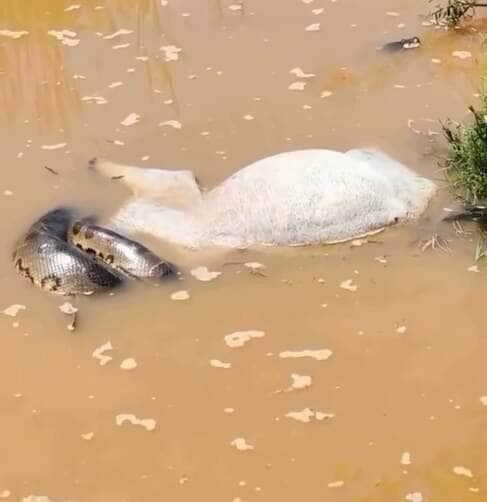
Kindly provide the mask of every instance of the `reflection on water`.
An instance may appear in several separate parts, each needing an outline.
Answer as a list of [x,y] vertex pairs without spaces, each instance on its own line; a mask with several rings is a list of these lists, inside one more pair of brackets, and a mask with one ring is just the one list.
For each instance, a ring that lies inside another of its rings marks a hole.
[[[88,212],[107,215],[128,195],[119,182],[95,178],[86,168],[86,160],[99,154],[128,164],[192,168],[205,187],[210,187],[251,160],[286,149],[312,147],[345,148],[375,144],[430,177],[439,177],[436,157],[443,147],[436,120],[462,117],[477,93],[479,66],[483,65],[481,23],[452,34],[423,24],[424,1],[384,2],[294,0],[286,2],[247,0],[118,0],[26,1],[4,0],[0,5],[0,129],[3,159],[0,202],[3,210],[0,267],[3,283],[0,295],[1,348],[0,413],[2,456],[0,498],[33,501],[43,494],[53,501],[213,500],[218,501],[452,501],[482,500],[487,486],[486,462],[485,293],[485,267],[472,261],[478,233],[466,226],[460,235],[440,219],[455,204],[444,190],[418,225],[388,230],[363,244],[283,250],[196,253],[155,242],[147,243],[183,269],[182,281],[156,289],[137,287],[107,297],[77,299],[79,325],[74,335],[66,328],[70,321],[58,308],[64,302],[30,287],[14,273],[10,260],[14,241],[40,212],[67,201]],[[383,43],[416,34],[424,41],[420,49],[393,56],[376,51]],[[419,249],[416,244],[436,233],[450,240],[451,254]],[[196,278],[200,265],[219,273],[206,282]],[[471,53],[465,60],[452,55],[457,50]]]

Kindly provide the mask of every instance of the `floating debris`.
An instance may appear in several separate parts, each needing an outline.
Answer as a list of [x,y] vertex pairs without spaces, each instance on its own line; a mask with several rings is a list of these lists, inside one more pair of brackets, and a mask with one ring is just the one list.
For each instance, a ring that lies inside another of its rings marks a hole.
[[92,354],[93,357],[99,361],[100,366],[104,366],[105,365],[112,360],[112,357],[103,353],[107,351],[113,350],[113,347],[110,341],[109,341],[104,344],[97,348],[96,348]]
[[18,39],[29,34],[29,32],[24,30],[18,31],[13,31],[6,29],[2,30],[0,30],[0,36],[4,36],[7,37],[14,39]]
[[200,266],[190,271],[191,275],[192,275],[197,279],[203,282],[208,282],[213,280],[220,276],[223,273],[216,271],[210,272],[207,267],[203,266]]
[[173,300],[177,301],[181,301],[186,300],[190,298],[189,292],[185,290],[181,290],[171,294],[170,298]]
[[405,500],[408,502],[424,502],[424,498],[421,492],[414,492],[410,493],[405,496]]
[[133,425],[141,426],[147,430],[147,431],[151,431],[155,429],[156,425],[156,421],[150,418],[142,419],[137,418],[134,414],[118,414],[116,417],[116,424],[121,427],[126,421]]
[[307,26],[306,25],[305,31],[309,32],[313,32],[321,30],[320,29],[320,23],[314,23]]
[[411,465],[412,461],[411,460],[411,453],[406,451],[401,454],[400,463],[402,465]]
[[182,49],[176,46],[172,45],[167,45],[169,46],[163,46],[159,49],[164,52],[166,62],[175,61],[179,60],[179,54],[182,50]]
[[176,129],[181,129],[182,127],[182,125],[179,121],[175,120],[167,120],[169,121],[162,122],[158,124],[160,126],[158,127],[169,126]]
[[471,52],[467,51],[454,51],[453,53],[452,51],[452,56],[460,59],[463,60],[471,58],[472,56]]
[[104,36],[102,37],[106,40],[110,40],[120,36],[125,35],[132,34],[133,32],[133,30],[126,29],[122,28],[113,33]]
[[344,486],[344,481],[342,480],[338,480],[331,482],[326,485],[330,488],[340,488]]
[[12,317],[16,317],[21,310],[26,310],[26,306],[25,305],[17,304],[13,304],[2,311],[2,313],[8,316]]
[[135,359],[131,358],[127,358],[123,360],[120,365],[120,368],[124,370],[131,370],[135,369],[138,365]]
[[289,389],[287,390],[299,390],[304,389],[312,385],[312,377],[307,375],[301,375],[294,373],[291,374],[292,383]]
[[139,122],[140,120],[140,115],[136,113],[131,113],[121,121],[121,125],[126,126],[126,127],[131,126]]
[[289,72],[299,78],[312,78],[316,76],[315,74],[311,73],[305,73],[301,68],[297,67],[292,69]]
[[217,368],[228,369],[232,367],[231,363],[227,363],[219,360],[217,359],[211,359],[209,363],[212,367]]
[[472,471],[469,469],[463,466],[455,466],[453,469],[453,473],[459,476],[464,476],[469,478],[473,478],[474,477]]
[[41,149],[50,151],[55,150],[57,150],[65,147],[66,145],[67,147],[67,143],[56,143],[58,144],[43,145],[42,144]]
[[250,331],[239,331],[226,335],[224,338],[226,345],[232,348],[242,347],[249,341],[254,338],[261,338],[265,336],[265,331],[248,330]]
[[307,82],[297,81],[292,83],[288,86],[289,91],[290,90],[297,91],[301,91],[305,89],[306,83]]
[[353,284],[353,280],[351,278],[340,283],[340,286],[341,288],[351,292],[356,292],[358,288],[359,287],[355,284]]
[[78,45],[80,41],[79,39],[75,38],[77,35],[77,33],[69,30],[63,30],[59,31],[51,30],[47,33],[52,36],[58,40],[64,45],[73,47]]
[[256,449],[252,445],[248,444],[244,438],[239,437],[232,440],[230,444],[240,451],[247,451]]
[[76,313],[77,311],[78,313],[78,308],[74,307],[71,303],[67,302],[66,302],[59,306],[60,311],[64,313],[64,314],[71,315]]
[[306,349],[305,350],[295,351],[291,351],[289,350],[279,353],[279,357],[283,359],[288,358],[297,358],[308,357],[312,358],[316,360],[327,360],[334,353],[328,349],[312,350]]
[[309,423],[314,419],[320,421],[327,419],[334,418],[335,415],[331,413],[326,413],[318,411],[316,412],[309,408],[305,408],[299,411],[294,411],[288,412],[285,416],[294,420],[304,423]]

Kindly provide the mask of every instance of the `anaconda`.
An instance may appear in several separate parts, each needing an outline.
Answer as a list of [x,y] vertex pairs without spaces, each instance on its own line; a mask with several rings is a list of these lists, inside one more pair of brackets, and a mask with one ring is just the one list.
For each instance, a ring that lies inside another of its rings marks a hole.
[[156,282],[175,273],[175,267],[170,263],[164,261],[146,247],[113,231],[94,224],[92,219],[76,221],[70,228],[68,238],[77,248],[97,258],[126,277]]
[[[74,222],[75,213],[72,209],[63,207],[49,211],[34,223],[17,243],[13,256],[16,270],[35,285],[47,291],[62,295],[90,294],[110,290],[122,284],[125,277],[158,280],[175,273],[174,267],[160,259],[148,249],[136,242],[115,233],[93,225],[88,220],[83,224]],[[95,237],[87,250],[83,248],[81,236],[87,233]],[[78,239],[76,243],[71,239],[74,235],[73,229],[78,231]]]

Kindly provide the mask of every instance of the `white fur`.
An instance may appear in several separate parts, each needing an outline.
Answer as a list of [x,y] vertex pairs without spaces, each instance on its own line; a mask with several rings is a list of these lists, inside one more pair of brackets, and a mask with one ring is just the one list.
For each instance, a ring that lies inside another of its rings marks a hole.
[[167,241],[196,248],[216,246],[233,247],[247,247],[257,245],[285,246],[337,242],[371,233],[391,224],[413,220],[419,217],[436,191],[434,183],[421,177],[384,153],[374,150],[355,149],[344,153],[328,150],[306,150],[286,152],[259,160],[243,168],[209,191],[201,193],[192,173],[188,171],[174,171],[138,168],[99,161],[95,168],[108,176],[124,175],[123,180],[135,194],[118,212],[109,223],[123,233],[143,232]]

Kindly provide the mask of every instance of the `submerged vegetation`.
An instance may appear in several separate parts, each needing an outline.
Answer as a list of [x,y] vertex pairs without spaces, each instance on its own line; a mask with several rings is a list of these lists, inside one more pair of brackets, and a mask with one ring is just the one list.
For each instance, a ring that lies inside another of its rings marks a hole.
[[470,105],[469,110],[474,118],[469,123],[463,124],[454,123],[450,121],[442,125],[444,135],[449,145],[449,150],[445,159],[447,178],[454,193],[468,203],[476,203],[487,198],[487,94],[482,91],[480,104],[477,109]]
[[475,9],[478,7],[487,7],[487,3],[484,3],[473,0],[447,0],[446,5],[441,5],[437,6],[436,10],[431,13],[437,23],[445,22],[448,26],[453,27],[458,26],[462,21],[475,15]]

